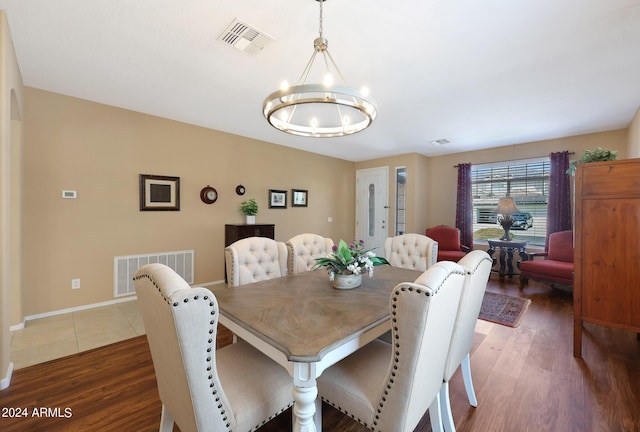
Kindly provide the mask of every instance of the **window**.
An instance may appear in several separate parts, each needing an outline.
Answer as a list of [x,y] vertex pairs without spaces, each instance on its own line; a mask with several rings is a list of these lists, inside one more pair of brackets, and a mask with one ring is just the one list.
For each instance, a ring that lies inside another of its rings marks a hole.
[[398,167],[396,170],[396,206],[395,231],[396,235],[400,235],[405,234],[406,228],[406,167]]
[[371,183],[369,186],[368,214],[369,217],[368,222],[368,227],[369,237],[375,237],[375,184]]
[[518,240],[525,240],[534,245],[544,245],[546,237],[546,222],[550,166],[548,157],[498,163],[476,165],[472,167],[473,221],[474,241],[502,237],[503,231],[498,222],[499,218],[495,211],[499,198],[509,196],[513,197],[520,212],[514,216],[515,220],[510,232],[512,237]]

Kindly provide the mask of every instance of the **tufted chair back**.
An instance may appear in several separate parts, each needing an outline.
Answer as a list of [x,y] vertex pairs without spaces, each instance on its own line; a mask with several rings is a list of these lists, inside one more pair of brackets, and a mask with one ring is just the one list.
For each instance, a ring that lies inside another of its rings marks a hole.
[[274,278],[287,275],[287,249],[285,243],[275,241],[265,237],[249,237],[235,242],[225,248],[225,254],[227,277],[229,287],[237,286]]
[[473,344],[474,331],[481,307],[493,263],[491,258],[485,251],[475,250],[470,252],[457,263],[463,267],[467,275],[463,287],[459,304],[445,368],[442,387],[440,395],[441,410],[446,430],[455,431],[455,426],[452,418],[449,397],[448,382],[459,367],[462,367],[463,378],[469,401],[472,406],[477,406],[477,402],[471,376],[469,355]]
[[401,283],[394,288],[390,300],[390,308],[393,346],[377,339],[325,371],[318,379],[319,392],[323,400],[365,425],[372,431],[391,432],[413,431],[429,408],[433,430],[442,430],[439,415],[438,394],[442,385],[442,376],[448,352],[465,275],[463,268],[454,262],[441,262],[432,266],[413,282]]
[[385,257],[389,262],[391,266],[416,270],[425,271],[434,264],[436,263],[438,252],[438,243],[429,237],[419,234],[410,233],[393,237],[386,238],[384,249]]
[[288,270],[289,274],[294,274],[311,270],[315,264],[315,259],[327,256],[332,250],[334,243],[332,239],[323,237],[316,234],[305,233],[294,236],[286,242],[288,257]]
[[154,367],[162,409],[160,430],[173,430],[174,421],[183,432],[206,431],[254,430],[293,404],[292,381],[286,370],[253,348],[244,341],[216,350],[216,339],[218,319],[218,304],[214,295],[208,289],[200,287],[192,288],[176,273],[164,264],[146,264],[136,272],[134,280]]

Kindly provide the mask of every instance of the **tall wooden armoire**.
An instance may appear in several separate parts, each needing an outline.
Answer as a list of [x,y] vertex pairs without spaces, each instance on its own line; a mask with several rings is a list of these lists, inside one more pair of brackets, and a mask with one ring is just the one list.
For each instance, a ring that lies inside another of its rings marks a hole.
[[640,332],[640,159],[623,160],[582,164],[578,165],[575,178],[575,219],[574,285],[574,357],[582,357],[582,324],[586,322],[633,331]]

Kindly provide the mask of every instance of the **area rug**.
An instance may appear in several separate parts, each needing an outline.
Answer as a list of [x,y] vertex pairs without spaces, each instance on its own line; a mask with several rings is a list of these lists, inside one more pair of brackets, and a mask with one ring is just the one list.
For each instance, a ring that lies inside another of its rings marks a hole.
[[486,291],[483,300],[479,318],[483,320],[511,327],[517,327],[520,323],[526,312],[531,300],[523,298],[510,296]]

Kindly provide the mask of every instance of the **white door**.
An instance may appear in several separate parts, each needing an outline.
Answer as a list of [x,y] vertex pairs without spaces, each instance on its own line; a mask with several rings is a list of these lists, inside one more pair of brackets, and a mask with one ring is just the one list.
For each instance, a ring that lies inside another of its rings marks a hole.
[[388,167],[381,167],[379,168],[364,169],[356,171],[356,239],[363,239],[368,249],[374,249],[374,253],[379,256],[384,256],[384,243],[388,234]]

